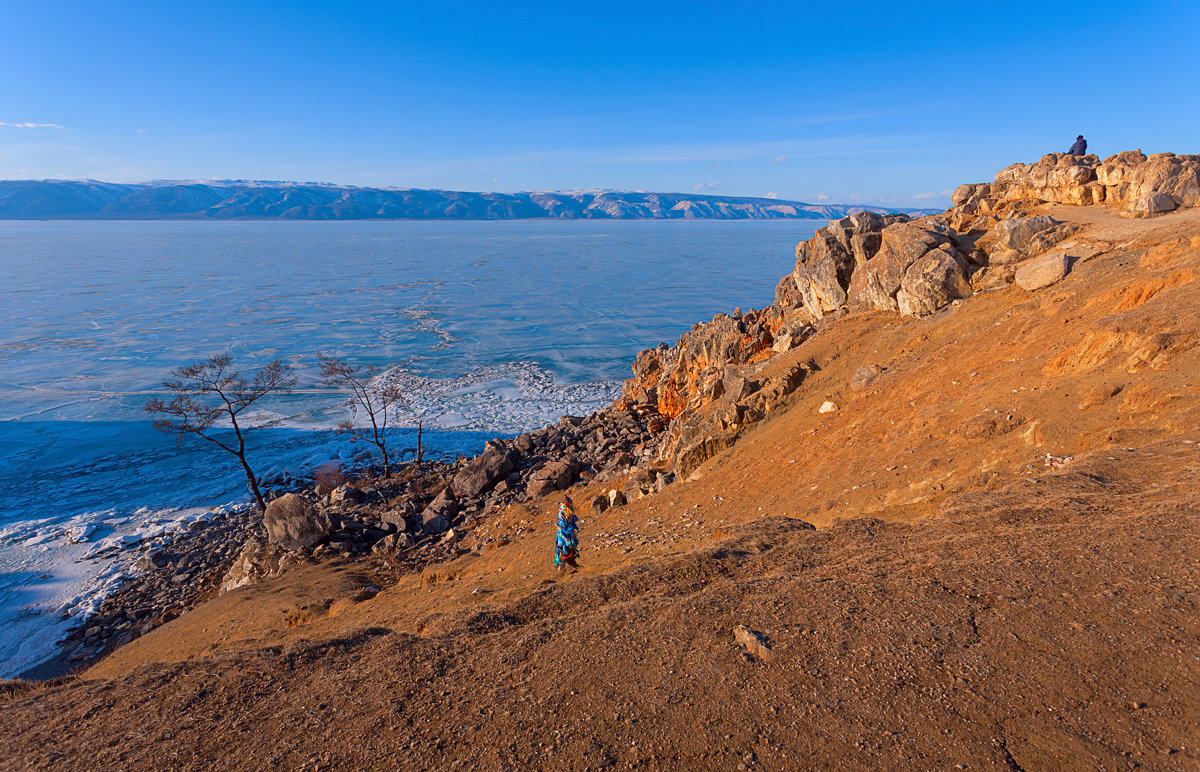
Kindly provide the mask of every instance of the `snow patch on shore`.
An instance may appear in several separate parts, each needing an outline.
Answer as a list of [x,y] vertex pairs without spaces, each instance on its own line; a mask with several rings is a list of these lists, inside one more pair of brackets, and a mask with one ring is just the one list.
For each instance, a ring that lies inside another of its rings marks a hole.
[[216,507],[207,509],[137,510],[121,516],[116,510],[79,514],[59,523],[49,518],[13,523],[0,528],[0,548],[6,558],[0,580],[0,658],[0,677],[14,678],[54,654],[56,643],[95,613],[102,601],[138,570],[134,564],[141,557],[163,547],[173,535],[194,523],[219,517],[233,507]]

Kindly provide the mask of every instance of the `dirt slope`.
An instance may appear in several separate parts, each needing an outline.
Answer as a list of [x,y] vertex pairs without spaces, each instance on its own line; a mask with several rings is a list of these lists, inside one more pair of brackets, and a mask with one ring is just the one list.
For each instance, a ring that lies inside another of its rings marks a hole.
[[[584,522],[584,570],[557,583],[548,564],[553,501],[515,507],[483,526],[511,543],[397,581],[365,564],[313,567],[217,599],[119,650],[77,682],[17,693],[0,706],[5,765],[90,768],[568,768],[948,768],[1200,768],[1200,623],[1197,618],[1200,476],[1200,217],[1195,210],[1134,222],[1095,208],[1054,207],[1053,215],[1086,226],[1077,239],[1097,249],[1060,283],[1033,294],[1012,287],[976,296],[917,322],[882,313],[847,316],[769,366],[781,369],[803,360],[818,365],[788,406],[684,482]],[[733,637],[737,623],[763,633],[771,649],[752,656]],[[868,388],[852,389],[851,378],[865,364],[883,368]]]

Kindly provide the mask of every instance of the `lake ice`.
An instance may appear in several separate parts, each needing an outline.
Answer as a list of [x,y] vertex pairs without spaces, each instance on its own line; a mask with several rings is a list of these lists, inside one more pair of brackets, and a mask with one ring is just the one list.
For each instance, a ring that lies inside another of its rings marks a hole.
[[[394,371],[412,390],[415,413],[425,421],[427,446],[439,454],[476,453],[488,437],[522,431],[603,406],[615,397],[637,351],[675,340],[692,324],[722,311],[768,305],[776,282],[794,264],[793,247],[824,223],[808,221],[190,222],[0,222],[0,502],[0,677],[14,676],[52,653],[54,642],[132,569],[121,557],[94,558],[96,551],[150,542],[193,520],[245,502],[245,482],[233,457],[155,433],[140,407],[174,366],[226,350],[247,370],[279,356],[296,367],[301,381],[294,393],[262,405],[266,427],[253,433],[249,459],[261,477],[298,480],[323,460],[366,461],[367,451],[328,430],[347,415],[341,395],[320,385],[314,355],[316,350]],[[394,441],[399,448],[412,447],[412,430],[401,428]]]

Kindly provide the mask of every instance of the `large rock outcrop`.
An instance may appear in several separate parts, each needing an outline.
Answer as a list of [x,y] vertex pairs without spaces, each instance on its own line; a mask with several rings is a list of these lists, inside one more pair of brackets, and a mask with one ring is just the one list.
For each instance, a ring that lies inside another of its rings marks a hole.
[[890,226],[907,224],[910,218],[904,215],[884,215],[862,212],[831,222],[829,226],[819,229],[812,238],[797,245],[796,262],[792,275],[804,307],[815,317],[819,318],[846,305],[854,271],[870,261],[878,253],[883,241],[883,231]]
[[987,230],[1003,213],[1021,204],[1045,202],[1074,205],[1102,205],[1116,208],[1131,216],[1142,216],[1196,206],[1200,201],[1200,155],[1177,155],[1173,153],[1160,153],[1147,156],[1139,150],[1118,153],[1101,160],[1096,155],[1074,156],[1052,152],[1033,164],[1013,164],[997,173],[993,182],[961,185],[952,196],[954,207],[949,214],[951,224],[960,230]]
[[795,268],[776,286],[774,303],[768,308],[718,315],[710,322],[696,325],[675,344],[641,352],[633,365],[634,375],[623,385],[624,402],[652,406],[670,422],[659,450],[659,460],[677,476],[687,477],[698,465],[732,443],[744,428],[763,419],[797,388],[804,376],[804,368],[794,367],[784,375],[763,381],[756,375],[763,364],[774,355],[793,349],[815,332],[821,318],[849,309],[895,311],[914,317],[930,315],[954,300],[971,295],[970,275],[976,268],[953,228],[937,220],[913,220],[907,216],[862,212],[834,221],[797,246]]
[[776,383],[763,383],[758,372],[773,355],[791,350],[838,315],[850,311],[894,311],[905,317],[925,317],[976,291],[999,288],[1015,282],[1026,291],[1036,291],[1063,279],[1070,272],[1071,258],[1063,251],[1050,252],[1074,233],[1075,227],[1037,210],[1044,203],[1114,206],[1131,216],[1145,216],[1200,204],[1200,156],[1165,153],[1148,156],[1134,150],[1101,159],[1053,153],[1032,164],[1014,164],[998,172],[993,182],[960,186],[953,194],[954,207],[941,215],[917,219],[901,214],[856,213],[834,221],[797,246],[795,267],[777,284],[771,307],[716,316],[711,322],[696,325],[675,344],[641,352],[633,365],[633,376],[624,385],[621,403],[654,409],[669,422],[659,448],[659,464],[686,478],[700,463],[730,445],[744,428],[762,419],[802,383],[803,369],[794,369]]

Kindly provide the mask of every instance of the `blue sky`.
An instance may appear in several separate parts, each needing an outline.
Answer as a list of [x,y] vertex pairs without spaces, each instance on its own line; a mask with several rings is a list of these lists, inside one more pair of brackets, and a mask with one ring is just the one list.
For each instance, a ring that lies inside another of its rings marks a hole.
[[1008,163],[1066,149],[1079,132],[1101,156],[1125,149],[1200,153],[1200,61],[1193,41],[1200,38],[1200,2],[955,3],[588,3],[48,2],[0,0],[0,178],[92,178],[113,181],[196,178],[278,179],[367,185],[501,191],[596,188],[689,191],[818,200],[941,205],[957,183],[986,180]]

